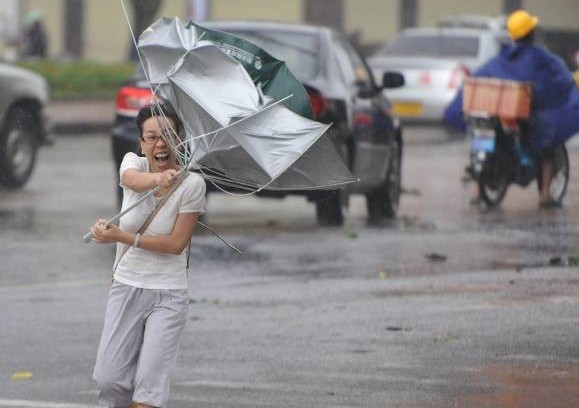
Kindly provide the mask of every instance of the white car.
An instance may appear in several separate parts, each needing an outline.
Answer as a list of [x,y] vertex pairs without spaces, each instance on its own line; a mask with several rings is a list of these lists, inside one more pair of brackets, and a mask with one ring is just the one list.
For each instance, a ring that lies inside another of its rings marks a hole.
[[0,64],[0,184],[8,188],[20,188],[28,181],[35,167],[38,146],[49,142],[48,120],[45,116],[44,109],[49,99],[49,88],[45,79],[39,75],[31,71],[7,64]]
[[441,123],[445,107],[454,97],[464,78],[498,53],[503,39],[496,31],[488,29],[460,28],[413,28],[402,30],[395,39],[371,57],[368,62],[377,78],[385,71],[397,71],[403,74],[406,83],[402,88],[384,91],[392,104],[392,112],[405,123]]

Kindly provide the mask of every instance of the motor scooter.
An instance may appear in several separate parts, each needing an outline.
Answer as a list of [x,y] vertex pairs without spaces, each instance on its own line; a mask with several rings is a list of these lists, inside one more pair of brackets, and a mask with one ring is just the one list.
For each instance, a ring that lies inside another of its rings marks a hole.
[[[528,126],[527,120],[530,114],[531,86],[525,83],[486,78],[470,78],[465,81],[463,100],[463,109],[466,116],[467,134],[470,138],[470,164],[468,169],[472,177],[478,184],[481,200],[489,207],[498,207],[503,200],[510,184],[514,184],[526,187],[536,179],[539,189],[542,178],[541,158],[530,153],[529,143],[524,131]],[[569,161],[566,146],[562,144],[552,149],[553,177],[550,188],[551,202],[560,205],[566,192],[569,179]]]

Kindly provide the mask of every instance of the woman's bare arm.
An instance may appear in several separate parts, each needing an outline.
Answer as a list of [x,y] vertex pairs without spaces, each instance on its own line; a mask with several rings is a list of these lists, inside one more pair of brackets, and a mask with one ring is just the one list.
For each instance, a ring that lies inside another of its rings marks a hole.
[[[152,236],[142,236],[140,240],[139,247],[149,251],[171,254],[179,254],[188,246],[198,221],[199,213],[180,213],[177,217],[171,234]],[[91,229],[94,241],[101,243],[107,243],[120,242],[131,246],[135,243],[136,235],[135,233],[122,230],[116,225],[105,226],[105,220],[99,220]]]
[[144,192],[156,187],[163,187],[161,188],[169,187],[175,179],[175,175],[179,172],[176,170],[170,169],[160,173],[156,173],[142,172],[132,168],[123,171],[121,178],[122,183],[130,189],[137,192]]

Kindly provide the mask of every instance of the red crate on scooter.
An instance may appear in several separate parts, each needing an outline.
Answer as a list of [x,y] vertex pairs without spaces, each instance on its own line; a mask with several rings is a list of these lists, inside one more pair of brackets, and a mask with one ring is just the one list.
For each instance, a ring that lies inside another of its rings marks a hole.
[[463,111],[467,114],[486,114],[490,116],[496,116],[506,119],[526,119],[530,116],[531,94],[531,88],[529,83],[492,78],[474,77],[470,77],[465,79],[463,91]]

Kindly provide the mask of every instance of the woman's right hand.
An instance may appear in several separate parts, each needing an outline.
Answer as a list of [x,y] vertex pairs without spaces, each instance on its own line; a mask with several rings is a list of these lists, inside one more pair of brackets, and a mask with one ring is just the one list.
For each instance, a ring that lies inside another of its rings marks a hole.
[[156,183],[159,187],[163,188],[167,188],[173,185],[177,178],[178,171],[173,169],[169,169],[155,175],[157,175]]
[[91,227],[92,241],[98,243],[113,243],[118,241],[117,237],[120,230],[117,225],[111,224],[106,224],[106,219],[100,219]]

